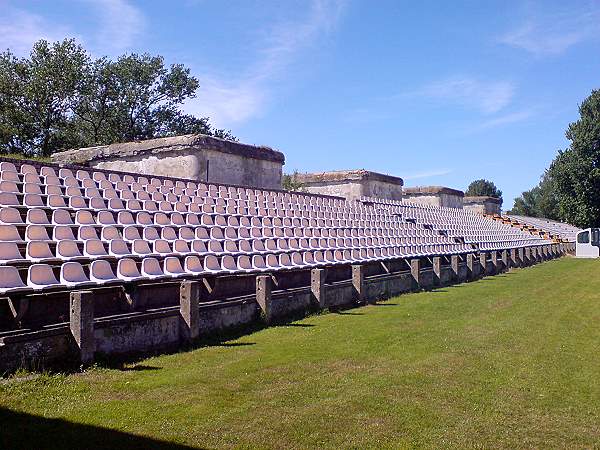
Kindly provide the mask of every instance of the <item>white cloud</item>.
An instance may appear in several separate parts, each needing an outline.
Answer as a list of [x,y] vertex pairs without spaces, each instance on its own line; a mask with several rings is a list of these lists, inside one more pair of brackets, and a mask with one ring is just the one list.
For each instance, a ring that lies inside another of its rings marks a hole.
[[91,4],[96,11],[98,19],[97,31],[94,44],[100,51],[103,55],[106,51],[121,52],[134,46],[137,40],[142,34],[146,25],[146,21],[144,16],[141,11],[126,0],[86,0]]
[[18,56],[24,56],[28,55],[34,42],[43,39],[50,41],[63,40],[66,36],[79,38],[80,43],[82,39],[65,26],[49,23],[41,16],[31,13],[27,11],[3,5],[3,11],[0,17],[0,52],[9,49]]
[[452,173],[454,169],[434,169],[436,170],[431,170],[407,175],[402,178],[405,180],[412,180],[416,179],[429,178],[446,175]]
[[533,110],[523,110],[519,111],[510,113],[493,118],[483,122],[475,128],[475,131],[479,131],[493,128],[505,125],[510,124],[521,122],[526,120],[533,116]]
[[279,22],[267,30],[259,45],[255,62],[241,76],[231,76],[211,74],[199,76],[200,86],[197,97],[186,102],[186,110],[192,114],[211,117],[211,122],[220,127],[229,127],[234,123],[242,122],[262,114],[272,94],[273,85],[287,70],[297,57],[300,51],[316,43],[318,38],[334,29],[344,8],[344,0],[312,0],[307,16],[304,20]]
[[64,24],[52,22],[40,15],[21,8],[12,7],[8,3],[0,5],[2,12],[0,16],[0,52],[9,49],[18,56],[27,56],[31,50],[33,43],[39,40],[58,41],[67,38],[75,38],[79,43],[84,45],[94,53],[102,55],[119,53],[133,46],[145,28],[145,20],[143,15],[140,11],[125,0],[84,0],[93,6],[95,26],[83,36],[70,26]]
[[411,94],[421,96],[439,101],[454,103],[470,108],[476,109],[483,113],[488,114],[494,113],[499,111],[509,104],[513,97],[515,92],[515,87],[513,83],[506,81],[485,81],[466,76],[456,76],[431,83]]
[[502,36],[498,38],[498,42],[524,50],[538,57],[558,55],[563,53],[571,47],[583,41],[597,37],[600,30],[600,13],[597,6],[593,9],[585,10],[575,10],[570,3],[568,12],[549,14],[540,14],[534,15]]

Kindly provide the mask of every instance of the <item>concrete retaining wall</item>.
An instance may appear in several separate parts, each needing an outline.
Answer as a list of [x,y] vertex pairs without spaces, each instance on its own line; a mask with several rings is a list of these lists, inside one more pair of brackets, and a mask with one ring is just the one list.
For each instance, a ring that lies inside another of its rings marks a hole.
[[93,309],[94,299],[91,291],[82,291],[71,294],[70,322],[35,331],[17,330],[0,333],[0,372],[9,372],[21,367],[39,369],[49,365],[73,362],[89,364],[99,355],[126,355],[175,349],[202,336],[214,336],[227,330],[261,321],[267,324],[311,311],[359,306],[408,292],[434,288],[476,279],[505,271],[512,267],[523,267],[560,256],[571,250],[568,244],[549,244],[532,249],[475,253],[460,256],[394,260],[347,267],[340,266],[312,270],[307,273],[290,274],[298,280],[311,280],[308,284],[294,288],[285,288],[285,275],[259,275],[255,277],[256,293],[233,299],[206,301],[208,293],[201,279],[181,281],[179,298],[170,302],[173,306],[94,319]]

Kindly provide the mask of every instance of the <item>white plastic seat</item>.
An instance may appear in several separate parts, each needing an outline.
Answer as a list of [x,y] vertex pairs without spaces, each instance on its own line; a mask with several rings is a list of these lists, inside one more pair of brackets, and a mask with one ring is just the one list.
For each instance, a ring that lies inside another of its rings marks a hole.
[[205,256],[204,261],[204,271],[210,273],[218,273],[222,272],[222,270],[221,266],[217,257],[209,254]]
[[190,255],[185,257],[184,264],[184,270],[189,274],[195,275],[199,274],[204,273],[204,268],[201,261],[199,257],[194,255]]
[[173,254],[173,251],[170,246],[168,241],[160,239],[158,239],[153,241],[153,251],[154,253],[162,256],[169,255]]
[[21,277],[17,268],[13,266],[0,266],[0,294],[9,294],[13,293],[27,291],[31,289],[22,281]]
[[32,264],[28,270],[27,285],[35,290],[42,290],[59,286],[60,284],[53,272],[52,267],[46,264]]
[[272,269],[279,269],[282,267],[281,266],[278,259],[276,254],[271,253],[266,255],[266,260],[265,260],[267,268]]
[[148,213],[144,211],[136,213],[135,223],[139,225],[145,226],[149,226],[153,224],[152,216]]
[[71,217],[70,212],[64,209],[57,209],[53,211],[52,216],[52,224],[55,225],[73,225],[73,221]]
[[123,230],[123,239],[127,241],[132,241],[141,239],[138,228],[134,226],[126,226]]
[[42,225],[27,225],[25,231],[25,241],[49,241],[50,239],[49,235],[48,235],[46,227]]
[[230,255],[225,255],[221,260],[221,269],[225,272],[235,272],[239,269],[238,268],[236,261],[234,257]]
[[[23,224],[23,222],[20,213],[16,208],[8,207],[0,208],[0,224]],[[32,209],[27,212],[33,211]],[[39,209],[34,211],[40,211]],[[44,215],[45,217],[45,212]]]
[[[53,195],[48,195],[48,207],[53,208],[51,209],[60,208],[66,208],[68,204],[66,204],[63,196],[59,195]],[[43,202],[40,204],[35,204],[31,206],[43,206]],[[28,194],[25,196],[31,195],[35,195],[33,194]]]
[[159,239],[160,239],[160,237],[156,228],[150,227],[144,227],[143,230],[143,239],[149,241],[153,241]]
[[71,227],[67,225],[56,225],[53,229],[53,241],[68,240],[72,240],[72,241],[76,240]]
[[187,241],[191,241],[196,239],[195,232],[191,228],[187,227],[183,227],[179,228],[179,239]]
[[116,222],[114,216],[112,212],[107,210],[100,210],[97,214],[97,224],[101,226],[112,226],[116,225]]
[[117,268],[117,275],[119,279],[129,282],[143,280],[148,278],[142,276],[139,270],[136,263],[133,259],[129,258],[123,258],[118,261]]
[[132,254],[139,256],[154,256],[155,254],[151,249],[148,242],[141,239],[137,239],[132,242]]
[[109,242],[109,255],[115,257],[120,258],[126,256],[131,256],[132,254],[125,240],[119,239],[114,239]]
[[78,239],[82,241],[84,241],[90,239],[95,239],[97,240],[99,238],[97,233],[95,227],[91,226],[80,226],[78,230]]
[[115,275],[109,262],[105,260],[95,260],[90,265],[90,281],[100,285],[118,282],[120,281]]
[[23,257],[20,252],[17,244],[13,242],[0,242],[0,264],[10,264],[27,261]]
[[80,210],[76,212],[75,217],[75,224],[82,225],[94,225],[97,223],[96,222],[90,211],[86,210]]
[[173,241],[173,253],[175,253],[183,255],[191,253],[190,247],[189,246],[188,241],[180,239],[176,239],[178,240]]
[[268,268],[265,261],[263,256],[261,255],[253,255],[252,260],[252,264],[253,268],[259,271],[266,271],[269,269]]
[[63,260],[80,259],[84,257],[81,253],[77,244],[75,241],[67,240],[58,241],[56,248],[56,256]]
[[207,249],[205,241],[199,240],[195,240],[191,242],[191,252],[195,253],[202,254],[208,253],[208,249]]
[[118,229],[114,226],[106,226],[102,228],[101,233],[101,240],[107,242],[108,242],[114,239],[121,239],[121,236]]
[[180,277],[188,275],[182,266],[179,257],[170,256],[164,259],[163,270],[165,275],[171,277]]
[[83,267],[80,263],[71,261],[62,264],[60,272],[60,282],[64,285],[70,287],[89,285],[92,285],[96,283],[90,281],[90,280],[85,273]]
[[84,246],[83,255],[84,256],[91,259],[100,258],[109,256],[107,252],[102,241],[95,239],[89,239],[84,242]]
[[236,262],[238,271],[249,272],[255,271],[255,269],[252,264],[252,262],[249,256],[247,255],[242,255],[237,257]]
[[155,279],[164,278],[165,274],[160,266],[158,259],[152,257],[148,258],[144,258],[141,265],[142,269],[141,270],[141,275],[150,279]]

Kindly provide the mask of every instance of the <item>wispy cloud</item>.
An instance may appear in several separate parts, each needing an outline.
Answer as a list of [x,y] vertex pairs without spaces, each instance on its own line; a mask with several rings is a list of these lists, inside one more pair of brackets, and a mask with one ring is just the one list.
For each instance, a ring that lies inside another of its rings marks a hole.
[[529,14],[529,18],[497,39],[501,43],[524,50],[538,57],[558,55],[563,53],[571,47],[583,41],[598,37],[600,29],[600,11],[597,3],[593,3],[589,9],[579,10],[569,3],[568,11],[551,14],[546,13],[540,14]]
[[135,44],[135,40],[143,33],[145,26],[145,19],[141,11],[125,0],[86,0],[78,5],[91,4],[94,15],[92,19],[97,23],[93,29],[81,33],[67,25],[50,21],[38,14],[29,11],[23,8],[19,8],[2,3],[0,7],[3,11],[0,15],[0,50],[10,49],[13,53],[19,56],[26,56],[36,41],[43,39],[50,41],[58,41],[67,38],[75,38],[79,43],[84,44],[94,53],[103,54],[117,54],[130,48]]
[[458,104],[465,107],[475,109],[485,114],[491,114],[499,111],[509,104],[515,93],[515,87],[513,83],[508,81],[488,81],[466,76],[455,76],[430,83],[410,94],[424,97],[441,102]]
[[11,7],[6,4],[0,6],[4,9],[0,17],[0,52],[9,49],[18,56],[24,56],[28,55],[34,42],[43,39],[50,41],[54,41],[63,39],[68,36],[76,37],[81,41],[82,39],[65,26],[48,23],[42,16],[20,9]]
[[481,131],[506,125],[511,124],[522,122],[532,117],[534,113],[530,108],[529,110],[518,111],[501,115],[485,121],[480,124],[473,129],[473,131]]
[[403,177],[404,180],[412,180],[419,179],[436,177],[440,176],[447,175],[453,172],[453,169],[436,169],[432,170],[414,173]]
[[95,46],[105,51],[109,50],[115,52],[121,52],[130,48],[135,44],[136,39],[142,35],[146,25],[146,21],[142,12],[136,7],[126,0],[85,0],[91,4],[96,11],[98,19],[97,32],[95,36]]
[[300,51],[316,43],[318,38],[334,30],[344,9],[345,2],[341,0],[312,0],[305,20],[280,22],[268,29],[259,45],[255,62],[240,76],[233,76],[210,74],[199,77],[201,86],[197,97],[186,102],[186,110],[196,115],[211,117],[211,121],[219,126],[229,127],[233,123],[242,122],[262,114],[271,95],[273,83],[283,76]]

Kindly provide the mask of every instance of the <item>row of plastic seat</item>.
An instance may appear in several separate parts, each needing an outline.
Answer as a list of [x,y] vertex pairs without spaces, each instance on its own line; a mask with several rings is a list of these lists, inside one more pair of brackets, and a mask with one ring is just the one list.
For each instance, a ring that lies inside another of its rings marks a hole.
[[60,264],[60,278],[56,278],[52,265],[35,263],[27,268],[27,281],[23,281],[16,266],[0,266],[0,294],[10,294],[28,291],[40,291],[57,288],[67,288],[162,279],[190,276],[241,273],[309,268],[323,265],[355,263],[388,258],[404,257],[409,255],[420,256],[435,254],[433,250],[425,251],[416,247],[409,249],[409,254],[397,248],[353,249],[344,249],[320,251],[299,251],[288,253],[273,253],[249,255],[225,255],[221,257],[214,255],[207,255],[202,258],[195,255],[186,255],[183,265],[177,256],[167,256],[162,261],[153,257],[146,257],[141,260],[139,267],[135,260],[127,257],[118,260],[116,274],[107,260],[95,260],[90,263],[88,276],[80,262],[70,261]]
[[279,198],[292,201],[296,200],[303,201],[307,200],[316,204],[323,204],[338,205],[344,203],[343,200],[320,196],[262,190],[258,189],[215,185],[194,182],[190,181],[152,178],[138,175],[111,173],[107,174],[96,171],[91,173],[82,169],[74,171],[64,168],[41,167],[39,171],[32,165],[22,163],[18,171],[14,163],[3,161],[0,165],[0,180],[15,181],[23,181],[19,176],[33,175],[45,178],[55,177],[62,181],[66,179],[74,179],[80,182],[91,180],[98,183],[109,181],[114,185],[121,182],[129,186],[136,183],[142,186],[191,188],[198,189],[204,189],[210,192],[226,193],[231,195],[240,193],[260,195],[271,198]]
[[403,249],[419,246],[423,248],[433,248],[435,253],[448,254],[473,250],[472,247],[465,244],[431,242],[424,242],[419,239],[373,238],[323,238],[301,239],[271,238],[266,240],[260,239],[220,240],[176,240],[170,241],[159,239],[152,241],[137,239],[128,242],[119,238],[104,242],[97,239],[84,240],[82,246],[73,240],[60,240],[51,246],[51,241],[28,241],[23,254],[16,241],[0,241],[0,264],[23,264],[42,261],[85,259],[155,256],[198,254],[247,254],[276,253],[305,250],[332,250],[339,249],[346,250],[380,248],[398,248]]
[[40,225],[90,225],[105,226],[130,225],[153,226],[196,226],[243,227],[250,228],[273,227],[282,228],[291,227],[314,228],[353,228],[357,229],[368,228],[379,228],[405,230],[409,232],[415,232],[424,236],[438,233],[418,227],[413,224],[400,222],[388,223],[372,221],[315,220],[310,219],[248,216],[225,216],[202,213],[181,213],[175,212],[169,213],[157,212],[151,213],[144,211],[135,212],[125,211],[114,212],[107,210],[92,211],[86,210],[53,209],[51,212],[40,208],[28,208],[24,221],[20,210],[13,207],[2,207],[0,211],[0,224],[21,225],[31,224]]

